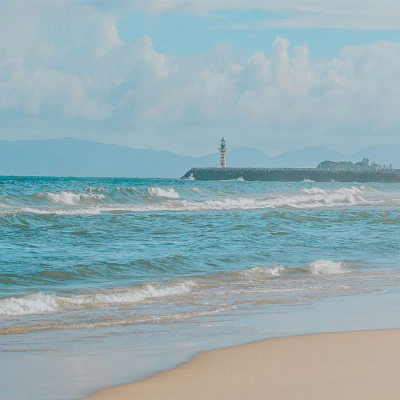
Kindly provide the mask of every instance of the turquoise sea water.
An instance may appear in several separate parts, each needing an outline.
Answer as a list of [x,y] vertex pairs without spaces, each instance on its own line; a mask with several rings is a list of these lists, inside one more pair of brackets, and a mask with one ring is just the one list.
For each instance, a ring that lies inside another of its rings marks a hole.
[[396,327],[400,325],[399,301],[400,297],[400,185],[377,184],[238,182],[205,182],[155,179],[45,178],[0,177],[0,371],[0,399],[61,399],[76,398],[101,387],[132,381],[181,362],[201,350],[231,345],[268,337],[326,331]]

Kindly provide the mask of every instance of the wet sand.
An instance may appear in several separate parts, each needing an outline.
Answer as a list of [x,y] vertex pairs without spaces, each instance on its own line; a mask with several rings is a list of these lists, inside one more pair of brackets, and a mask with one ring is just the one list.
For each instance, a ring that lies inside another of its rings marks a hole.
[[182,365],[138,382],[110,388],[97,392],[87,399],[94,400],[202,400],[208,399],[228,400],[242,400],[263,399],[281,400],[302,399],[306,400],[371,399],[400,399],[400,330],[382,330],[355,332],[320,334],[271,339],[240,346],[201,353]]

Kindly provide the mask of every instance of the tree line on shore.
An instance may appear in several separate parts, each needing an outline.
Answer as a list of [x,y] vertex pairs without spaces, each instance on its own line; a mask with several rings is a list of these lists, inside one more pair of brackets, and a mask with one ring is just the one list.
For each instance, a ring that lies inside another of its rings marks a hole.
[[387,166],[378,164],[372,160],[372,162],[367,158],[365,158],[360,161],[354,163],[350,161],[342,161],[336,162],[327,160],[322,162],[318,164],[317,169],[340,170],[363,170],[372,171],[388,169],[393,169],[391,163]]

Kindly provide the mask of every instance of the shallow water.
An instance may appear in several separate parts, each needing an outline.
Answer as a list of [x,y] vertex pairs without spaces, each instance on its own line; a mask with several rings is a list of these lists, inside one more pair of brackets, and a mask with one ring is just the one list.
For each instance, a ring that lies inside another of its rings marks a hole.
[[198,351],[268,337],[321,331],[399,327],[400,317],[397,308],[400,283],[400,185],[376,184],[240,182],[203,182],[174,180],[2,177],[0,181],[0,339],[1,399],[65,399],[79,396],[99,387],[126,382],[180,362]]

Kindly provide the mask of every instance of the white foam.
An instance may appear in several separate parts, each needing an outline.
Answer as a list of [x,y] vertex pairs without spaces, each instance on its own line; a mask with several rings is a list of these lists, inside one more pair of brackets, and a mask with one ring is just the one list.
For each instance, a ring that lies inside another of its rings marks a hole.
[[141,287],[124,288],[66,296],[59,296],[55,294],[47,294],[40,292],[18,298],[14,297],[0,300],[0,316],[18,316],[32,314],[39,314],[85,308],[102,308],[112,306],[135,304],[143,301],[165,297],[170,297],[181,296],[189,293],[196,284],[192,281],[184,281],[186,282],[171,285],[153,284],[147,284]]
[[337,206],[356,205],[374,204],[376,202],[369,201],[364,197],[367,191],[366,188],[361,188],[352,186],[350,187],[344,187],[332,190],[326,190],[318,188],[303,189],[300,195],[295,198],[295,202],[293,203],[293,207],[300,208],[329,207]]
[[284,266],[282,265],[277,265],[275,266],[268,267],[264,266],[260,266],[240,271],[240,275],[246,276],[246,277],[254,279],[269,277],[280,277],[281,275],[285,270]]
[[29,314],[35,314],[46,313],[54,311],[57,307],[57,302],[55,296],[45,294],[41,292],[33,294],[18,298],[11,298],[0,300],[0,316],[15,316]]
[[36,214],[43,215],[99,215],[102,211],[99,207],[81,208],[63,209],[45,208],[23,207],[17,210],[14,210],[14,212],[20,212]]
[[335,262],[331,260],[318,260],[309,264],[307,268],[306,269],[313,275],[326,275],[341,274],[347,271],[345,269],[341,262]]
[[327,191],[321,188],[315,187],[313,188],[308,188],[302,189],[301,193],[309,195],[324,194],[328,193],[327,192]]
[[308,208],[329,207],[355,205],[376,204],[376,201],[368,201],[364,196],[366,189],[351,186],[333,190],[326,190],[319,188],[304,189],[300,192],[264,197],[245,197],[218,199],[209,199],[202,202],[189,202],[180,205],[190,210],[215,209],[256,209],[284,207],[295,208]]
[[151,196],[159,197],[174,198],[178,198],[180,197],[178,193],[176,192],[174,188],[167,188],[153,187],[149,187],[148,190]]
[[[59,214],[63,215],[96,214],[104,212],[140,212],[163,211],[192,211],[215,210],[242,210],[253,209],[286,208],[308,209],[315,208],[364,205],[399,204],[398,195],[376,192],[365,186],[359,187],[351,186],[328,190],[316,187],[303,189],[297,192],[291,193],[267,195],[249,195],[240,197],[210,198],[199,201],[192,201],[181,199],[178,193],[172,188],[149,187],[147,190],[152,197],[160,198],[159,202],[150,202],[144,198],[120,204],[114,203],[105,203],[103,194],[77,194],[70,192],[63,192],[56,194],[49,194],[54,206],[18,206],[0,209],[0,214],[21,212],[41,214]],[[162,201],[163,197],[169,200]]]
[[44,194],[52,203],[65,205],[78,205],[82,203],[92,202],[94,200],[101,200],[106,197],[102,194],[90,192],[88,193],[79,193],[77,194],[72,192],[66,191],[58,193],[54,193],[48,192]]

